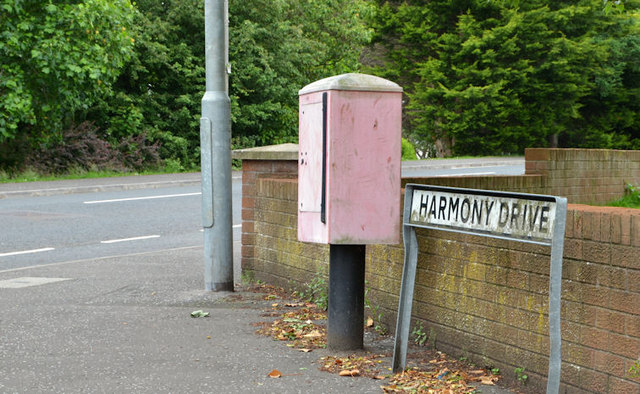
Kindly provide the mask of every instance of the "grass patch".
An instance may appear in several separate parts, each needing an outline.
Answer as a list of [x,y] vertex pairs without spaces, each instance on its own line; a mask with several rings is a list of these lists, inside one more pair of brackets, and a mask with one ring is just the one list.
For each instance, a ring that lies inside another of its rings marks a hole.
[[630,184],[625,184],[625,195],[621,198],[608,204],[610,206],[620,207],[633,208],[640,209],[640,190],[636,187]]

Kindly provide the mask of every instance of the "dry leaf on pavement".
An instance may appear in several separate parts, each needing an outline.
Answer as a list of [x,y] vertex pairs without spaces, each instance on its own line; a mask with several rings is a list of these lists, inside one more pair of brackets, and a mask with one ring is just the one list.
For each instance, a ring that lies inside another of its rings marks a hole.
[[355,376],[359,376],[360,372],[358,369],[355,369],[351,370],[343,370],[339,372],[339,376],[349,376],[353,377]]
[[317,330],[315,330],[307,334],[303,335],[303,337],[308,338],[316,338],[321,337],[324,335]]

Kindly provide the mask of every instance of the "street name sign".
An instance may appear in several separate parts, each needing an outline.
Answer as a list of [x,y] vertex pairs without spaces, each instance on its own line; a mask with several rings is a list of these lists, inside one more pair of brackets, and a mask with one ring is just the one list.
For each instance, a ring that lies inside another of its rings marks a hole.
[[412,188],[410,217],[409,224],[414,226],[485,235],[500,238],[515,239],[527,242],[550,244],[552,239],[556,206],[556,202],[554,197],[536,195],[526,195],[511,193],[500,193],[491,191],[469,190],[460,190],[451,188],[427,187],[423,188]]
[[406,184],[405,189],[403,228],[405,256],[398,311],[398,316],[392,369],[396,372],[405,369],[411,311],[417,264],[418,247],[415,228],[426,228],[551,246],[549,305],[549,328],[550,344],[549,371],[547,385],[547,393],[559,393],[561,358],[561,325],[560,327],[562,259],[567,208],[567,198],[543,195],[445,187],[411,184]]

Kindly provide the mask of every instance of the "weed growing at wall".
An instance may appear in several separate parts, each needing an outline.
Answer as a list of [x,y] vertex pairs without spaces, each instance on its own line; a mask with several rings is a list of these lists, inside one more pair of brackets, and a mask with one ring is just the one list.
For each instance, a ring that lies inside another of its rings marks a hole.
[[297,295],[303,300],[316,304],[319,309],[326,311],[328,308],[328,285],[324,276],[317,272],[309,283],[304,284],[304,289],[300,291],[297,291]]
[[[382,323],[384,316],[383,312],[380,309],[379,305],[373,305],[369,296],[369,292],[370,288],[366,285],[364,299],[365,297],[365,308],[369,310],[372,319],[374,323],[374,330],[380,335],[384,335],[388,334],[388,329],[385,324]],[[367,283],[365,280],[365,286]]]
[[253,270],[245,269],[243,269],[241,275],[241,283],[246,286],[252,285],[255,279],[255,274]]
[[425,344],[427,340],[428,336],[426,332],[424,331],[423,327],[422,322],[418,322],[414,327],[411,333],[414,339],[414,343],[421,346]]
[[620,199],[612,202],[608,205],[612,206],[632,208],[640,209],[640,189],[629,183],[625,185],[625,195]]
[[640,379],[640,359],[639,359],[634,362],[634,363],[630,368],[628,371],[630,377],[634,379]]
[[516,376],[516,378],[520,383],[524,385],[526,384],[528,380],[528,376],[525,373],[525,369],[524,367],[514,368],[514,372]]

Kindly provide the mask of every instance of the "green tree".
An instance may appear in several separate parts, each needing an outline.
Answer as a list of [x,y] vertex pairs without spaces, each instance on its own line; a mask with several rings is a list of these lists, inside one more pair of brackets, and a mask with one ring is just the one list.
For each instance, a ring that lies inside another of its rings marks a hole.
[[[438,155],[522,153],[524,147],[549,145],[615,147],[631,143],[639,109],[631,97],[636,97],[637,69],[636,43],[639,36],[637,13],[604,13],[600,0],[562,1],[533,1],[437,0],[428,2],[406,1],[377,1],[377,12],[372,23],[377,33],[375,41],[383,48],[384,63],[377,71],[403,84],[408,97],[408,135],[420,147]],[[625,2],[625,10],[636,10],[637,2]]]
[[132,18],[132,7],[128,0],[43,1],[27,0],[0,0],[0,100],[0,144],[18,137],[46,143],[60,138],[62,129],[73,121],[77,113],[85,110],[100,97],[109,93],[112,85],[125,61],[130,57],[133,38],[129,35]]
[[364,1],[342,0],[317,1],[313,0],[266,0],[230,1],[230,58],[232,67],[230,95],[232,99],[233,134],[238,144],[258,145],[297,141],[298,109],[297,91],[314,80],[336,74],[356,71],[359,67],[358,57],[363,46],[369,41],[370,33],[365,27],[361,15],[367,12],[368,6]]
[[300,88],[315,80],[332,75],[357,71],[360,65],[358,59],[363,46],[368,43],[371,33],[364,25],[363,18],[370,8],[366,2],[359,0],[329,0],[325,1],[303,0],[269,0],[235,1],[230,2],[230,57],[232,68],[230,94],[232,101],[233,133],[235,145],[259,145],[297,141],[298,107],[297,93]]
[[[361,0],[331,0],[319,2],[312,0],[230,0],[230,9],[230,96],[232,103],[232,129],[234,146],[239,147],[294,141],[297,137],[297,91],[312,81],[332,74],[357,70],[360,49],[368,42],[370,33],[362,21],[361,13],[367,13],[366,3]],[[116,94],[103,100],[88,113],[88,118],[95,119],[107,139],[114,140],[144,132],[151,138],[162,143],[162,157],[178,161],[185,169],[199,164],[199,129],[200,107],[205,85],[204,30],[203,2],[199,0],[167,0],[162,2],[142,0],[136,2],[135,29],[135,54],[114,86]]]
[[199,0],[165,1],[142,0],[135,3],[134,25],[133,32],[136,38],[133,57],[128,62],[114,86],[115,94],[104,98],[87,114],[87,118],[96,121],[104,138],[113,143],[121,139],[144,134],[149,138],[160,143],[162,158],[173,160],[176,165],[190,168],[197,162],[199,147],[199,121],[200,105],[205,83],[203,2]]

